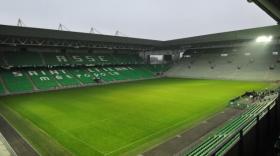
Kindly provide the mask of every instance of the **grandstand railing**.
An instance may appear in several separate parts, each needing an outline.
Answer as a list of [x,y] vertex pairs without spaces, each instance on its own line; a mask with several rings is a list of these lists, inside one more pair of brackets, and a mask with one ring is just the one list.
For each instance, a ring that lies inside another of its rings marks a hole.
[[[254,117],[246,122],[245,122],[232,134],[227,138],[221,142],[218,146],[209,153],[209,156],[212,156],[221,155],[220,152],[225,153],[235,144],[238,142],[236,142],[230,146],[228,147],[223,151],[222,150],[225,146],[233,141],[241,141],[242,144],[242,139],[244,135],[248,132],[248,130],[259,123],[260,119],[270,112],[271,108],[274,108],[272,107],[276,106],[276,100],[277,98],[272,99],[274,100],[269,101],[269,103],[264,107],[262,111],[261,111]],[[240,140],[236,139],[237,136],[239,139]]]
[[[211,156],[222,155],[226,154],[232,147],[239,143],[241,144],[240,155],[244,154],[243,153],[242,148],[242,143],[244,135],[255,126],[259,124],[259,122],[265,115],[269,114],[272,109],[277,106],[278,107],[280,106],[279,99],[279,93],[274,93],[277,94],[274,98],[264,101],[266,104],[258,113],[258,114],[254,116],[250,119],[244,122],[239,128],[235,130],[235,132],[229,135],[223,140],[214,148],[210,151],[207,155]],[[197,144],[196,142],[195,145],[191,147],[187,147],[183,149],[179,152],[173,155],[176,156],[183,156],[187,155],[191,152],[197,148],[195,148]],[[218,129],[213,130],[211,134],[207,136],[215,135],[215,131],[222,127],[216,128]]]

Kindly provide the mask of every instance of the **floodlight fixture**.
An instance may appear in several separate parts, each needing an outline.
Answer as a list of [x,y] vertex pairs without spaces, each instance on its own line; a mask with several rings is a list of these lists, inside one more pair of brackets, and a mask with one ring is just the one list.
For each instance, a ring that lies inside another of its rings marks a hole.
[[272,41],[273,37],[274,36],[270,35],[268,36],[260,36],[256,38],[256,42],[259,43],[268,43]]

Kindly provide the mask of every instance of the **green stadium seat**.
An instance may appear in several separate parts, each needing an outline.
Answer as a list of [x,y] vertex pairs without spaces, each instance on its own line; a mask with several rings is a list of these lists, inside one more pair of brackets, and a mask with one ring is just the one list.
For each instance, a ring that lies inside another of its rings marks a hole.
[[[2,70],[1,74],[3,81],[8,91],[12,93],[24,92],[33,91],[33,89],[44,90],[57,89],[61,87],[69,87],[74,86],[87,85],[97,83],[99,79],[102,82],[111,82],[129,80],[134,80],[148,78],[152,78],[154,74],[145,66],[140,65],[138,66],[124,66],[114,67],[110,66],[96,67],[72,67],[41,69],[28,69],[16,71],[8,70]],[[5,92],[4,87],[0,86],[0,94],[4,94],[2,93]],[[53,60],[53,66],[57,60]],[[74,60],[69,59],[69,62]],[[75,54],[70,56],[76,56]]]
[[147,78],[152,78],[154,74],[150,71],[143,67],[131,67],[127,66],[129,67],[115,67],[115,70],[119,72],[122,76],[123,75],[129,79],[133,80]]
[[57,53],[59,54],[44,54],[44,58],[45,58],[47,64],[54,65],[63,65],[67,64],[84,65],[109,65],[118,64],[118,62],[114,59],[113,55],[109,54],[102,54],[84,53],[69,53],[64,55]]
[[135,72],[134,69],[133,69],[129,67],[115,67],[115,70],[119,72],[126,77],[131,80],[134,80],[142,78],[140,77],[142,76],[137,73],[139,72]]
[[51,75],[52,75],[52,76],[57,82],[63,86],[76,86],[80,85],[80,84],[79,80],[75,78],[72,74],[65,69],[66,70],[62,69],[50,69],[46,71],[48,72],[47,73]]
[[167,64],[150,64],[152,65],[148,65],[147,68],[151,70],[151,71],[155,73],[164,72],[168,70],[169,69],[169,65]]
[[84,84],[89,84],[96,83],[95,78],[93,75],[88,72],[83,68],[77,68],[73,69],[67,69],[67,71],[68,71],[78,79]]
[[33,91],[33,87],[32,83],[25,74],[24,72],[20,71],[2,71],[1,74],[3,80],[8,90],[12,93],[17,93],[24,92]]
[[119,80],[126,80],[127,78],[122,74],[118,72],[118,71],[111,67],[105,67],[100,69],[102,70],[108,75],[113,78],[113,79],[118,81]]
[[0,58],[0,66],[3,66],[1,67],[6,66],[2,58]]
[[4,57],[6,60],[8,64],[8,65],[13,66],[25,67],[30,66],[42,66],[43,64],[42,60],[39,54],[40,53],[34,52],[6,52],[5,54],[4,52]]
[[145,64],[144,58],[143,60],[141,57],[137,56],[136,57],[135,62],[136,60],[137,64]]
[[131,70],[135,70],[135,72],[137,72],[141,77],[142,78],[152,78],[154,75],[154,73],[145,67],[141,66],[137,67],[131,67],[130,66]]
[[97,58],[92,55],[93,54],[87,53],[68,53],[68,58],[70,58],[70,62],[71,60],[72,64],[81,65],[97,65],[98,63],[98,62]]
[[121,54],[123,55],[114,55],[116,59],[117,61],[118,59],[119,64],[142,64],[143,62],[143,61],[139,56],[135,55],[127,55]]
[[3,85],[4,84],[0,83],[0,95],[1,95],[5,94],[5,90]]
[[117,60],[118,64],[129,64],[127,58],[123,55],[114,55],[115,59]]
[[56,81],[48,71],[44,70],[29,70],[25,72],[28,74],[26,75],[30,75],[29,76],[34,83],[37,88],[41,90],[45,90],[52,89],[59,87],[57,82]]
[[118,63],[113,56],[114,55],[106,54],[92,54],[93,57],[96,58],[98,66],[99,65],[113,65],[118,64]]
[[[105,54],[91,53],[87,53],[83,52],[79,53],[70,52],[68,53],[48,52],[44,52],[40,54],[36,52],[7,52],[3,55],[9,65],[14,66],[25,67],[44,66],[53,66],[76,65],[90,65],[94,66],[99,65],[103,66],[104,65],[109,65],[132,64],[141,64],[144,62],[143,61],[139,56],[135,55],[123,55],[125,54],[119,55]],[[4,62],[1,58],[0,61],[0,65],[4,66],[5,64],[5,60]]]
[[87,68],[87,71],[95,77],[96,79],[100,79],[104,81],[105,82],[109,82],[114,81],[114,78],[106,73],[106,72],[101,69],[97,68]]
[[2,53],[0,53],[0,66],[3,67],[7,66],[4,60],[4,57]]
[[71,63],[70,57],[69,59],[66,54],[60,53],[53,53],[55,52],[51,53],[49,52],[47,53],[42,53],[42,55],[45,61],[46,65],[51,66],[67,65],[70,65]]

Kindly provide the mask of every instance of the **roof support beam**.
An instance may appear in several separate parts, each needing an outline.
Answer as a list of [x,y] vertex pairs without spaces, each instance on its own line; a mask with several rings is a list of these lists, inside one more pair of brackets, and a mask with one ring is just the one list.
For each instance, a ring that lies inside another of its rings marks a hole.
[[270,16],[279,24],[280,24],[280,9],[279,2],[275,1],[275,4],[268,0],[248,0],[248,2],[253,2],[257,5],[262,9]]

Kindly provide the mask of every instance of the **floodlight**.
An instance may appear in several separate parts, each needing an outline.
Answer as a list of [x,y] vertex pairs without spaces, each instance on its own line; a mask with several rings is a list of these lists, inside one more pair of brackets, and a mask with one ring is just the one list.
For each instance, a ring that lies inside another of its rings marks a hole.
[[267,43],[272,41],[273,37],[274,36],[269,35],[271,36],[261,36],[257,37],[256,42],[259,43]]

